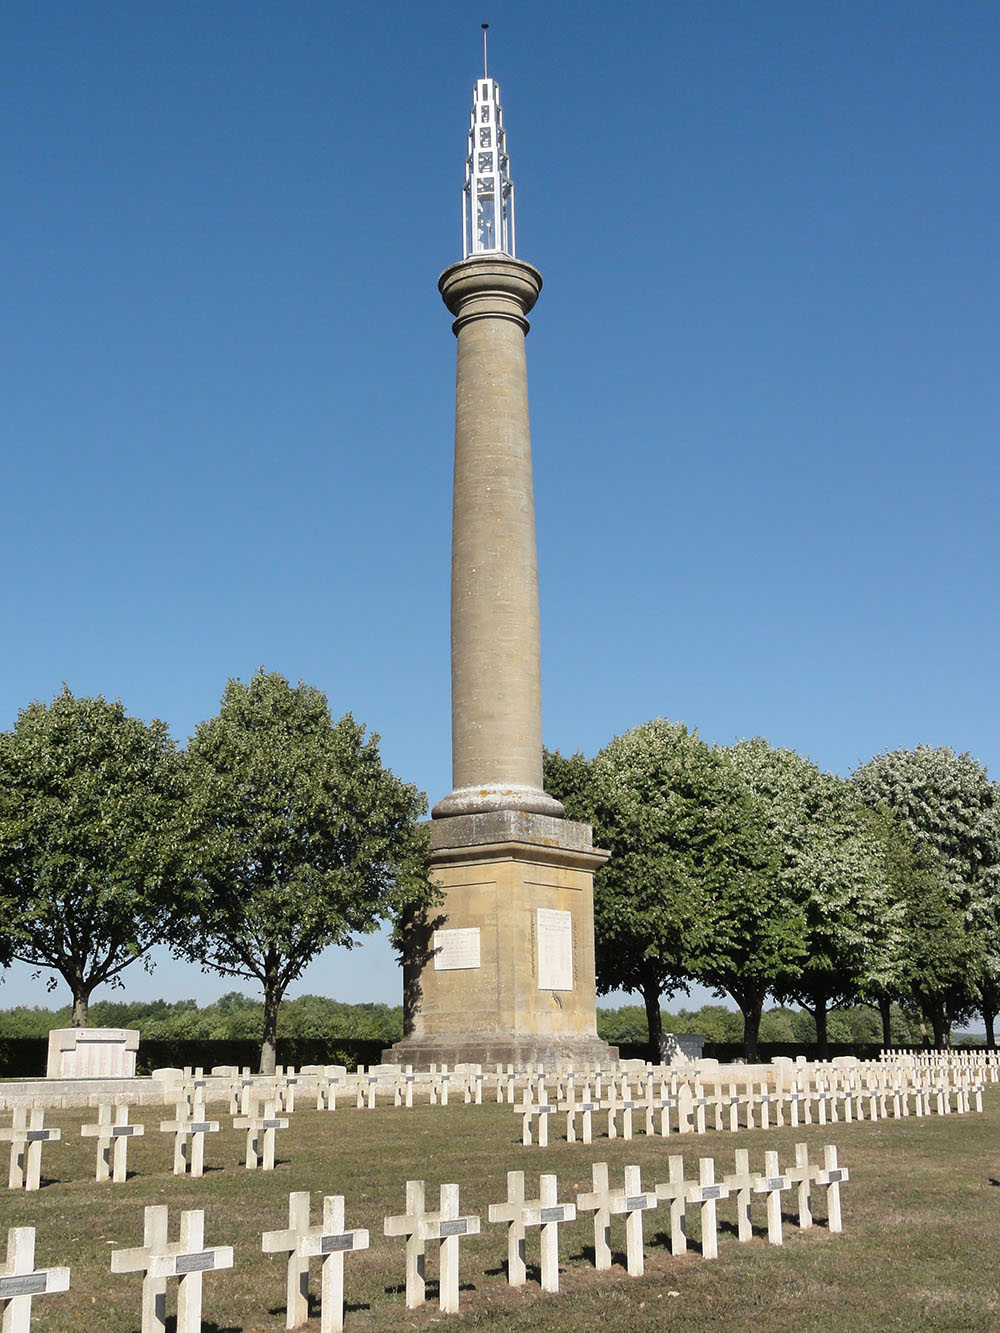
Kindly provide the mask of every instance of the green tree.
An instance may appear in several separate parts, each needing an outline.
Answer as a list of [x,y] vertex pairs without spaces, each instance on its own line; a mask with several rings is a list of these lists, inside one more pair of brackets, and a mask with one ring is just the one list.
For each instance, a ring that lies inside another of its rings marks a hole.
[[706,877],[718,831],[703,812],[711,808],[712,783],[718,768],[708,747],[683,725],[661,720],[642,725],[609,743],[589,764],[579,753],[566,761],[558,754],[546,756],[545,788],[567,806],[567,814],[593,822],[597,842],[612,853],[609,862],[596,873],[594,891],[597,990],[602,994],[617,990],[638,992],[644,1000],[651,1051],[658,1060],[662,1034],[661,1001],[685,986],[699,952],[707,891]]
[[13,903],[5,946],[13,957],[61,976],[72,991],[74,1027],[87,1025],[90,994],[101,983],[121,984],[120,973],[170,936],[175,921],[184,911],[182,841],[179,828],[181,779],[179,759],[164,723],[128,717],[121,703],[98,698],[77,698],[66,688],[48,705],[36,701],[20,712],[13,730],[0,735],[0,897]]
[[789,900],[798,904],[805,918],[805,952],[788,974],[776,977],[772,991],[778,998],[803,1005],[814,1016],[820,1059],[828,1054],[828,1011],[887,984],[898,957],[901,912],[892,898],[882,844],[868,812],[849,785],[790,750],[771,747],[763,738],[755,738],[732,745],[726,753],[765,808],[770,834],[780,849],[778,872]]
[[[1000,789],[974,757],[945,747],[920,746],[880,754],[853,772],[850,783],[868,806],[889,816],[902,832],[903,844],[897,841],[892,853],[909,924],[907,957],[918,951],[923,964],[918,974],[909,967],[909,985],[935,1030],[935,1042],[947,1042],[949,1024],[968,1003],[969,982],[977,995],[991,1042],[1000,982]],[[939,924],[936,940],[918,940],[913,931],[924,930],[932,919]],[[919,889],[930,897],[923,908],[916,899]],[[965,985],[955,982],[965,968]]]
[[183,953],[224,974],[256,980],[264,994],[261,1072],[273,1073],[279,1004],[286,990],[313,958],[330,945],[349,947],[388,919],[397,924],[404,910],[434,900],[428,879],[426,834],[413,822],[427,809],[423,796],[382,766],[377,739],[347,715],[333,722],[323,692],[304,684],[292,687],[281,675],[260,671],[248,683],[230,680],[217,716],[198,726],[187,751],[193,858],[201,893],[181,945]]
[[744,1014],[747,1051],[755,1055],[761,1006],[778,957],[788,965],[797,954],[797,921],[777,914],[784,906],[770,893],[768,871],[773,853],[749,792],[724,757],[681,724],[662,719],[641,725],[603,748],[588,765],[581,755],[561,763],[570,769],[548,762],[545,789],[568,804],[568,813],[593,822],[597,839],[612,855],[595,877],[595,935],[598,989],[602,993],[619,989],[641,993],[646,1009],[651,1049],[658,1057],[662,1028],[660,1004],[695,977],[730,993]]

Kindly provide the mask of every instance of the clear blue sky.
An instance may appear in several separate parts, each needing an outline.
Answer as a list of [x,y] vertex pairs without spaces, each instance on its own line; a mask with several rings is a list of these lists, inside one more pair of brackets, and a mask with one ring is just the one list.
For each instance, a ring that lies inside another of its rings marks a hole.
[[[0,158],[6,203],[0,239],[0,426],[4,507],[0,727],[61,688],[120,697],[131,713],[164,718],[180,741],[217,708],[226,679],[265,666],[326,689],[335,716],[349,710],[382,735],[386,762],[436,800],[450,789],[448,585],[454,342],[435,279],[460,253],[460,190],[481,20],[492,23],[491,70],[501,85],[518,206],[518,249],[545,277],[528,344],[540,562],[546,745],[589,753],[650,716],[680,718],[719,743],[759,733],[842,774],[885,747],[949,744],[1000,767],[997,510],[1000,421],[1000,190],[998,186],[1000,7],[993,0],[610,4],[318,3],[7,0],[0,12]],[[377,941],[352,954],[328,953],[297,987],[351,999],[399,1000],[400,983],[387,946]],[[128,994],[213,997],[233,984],[172,964],[128,975]],[[47,1002],[22,967],[8,973],[0,1004]]]

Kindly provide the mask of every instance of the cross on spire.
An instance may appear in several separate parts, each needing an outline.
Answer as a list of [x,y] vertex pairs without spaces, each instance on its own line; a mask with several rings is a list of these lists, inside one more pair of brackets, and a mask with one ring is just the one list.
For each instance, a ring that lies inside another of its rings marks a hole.
[[483,254],[503,254],[515,257],[514,192],[507,155],[499,86],[487,73],[486,37],[488,25],[483,24],[484,73],[474,86],[463,201],[463,259]]

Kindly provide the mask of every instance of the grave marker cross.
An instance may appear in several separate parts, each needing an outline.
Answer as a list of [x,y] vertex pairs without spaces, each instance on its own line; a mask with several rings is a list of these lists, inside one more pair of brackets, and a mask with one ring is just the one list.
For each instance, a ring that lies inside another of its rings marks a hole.
[[40,1270],[34,1269],[35,1231],[34,1227],[19,1227],[8,1230],[6,1266],[0,1271],[0,1308],[3,1312],[3,1333],[30,1333],[31,1317],[31,1303],[34,1296],[68,1291],[70,1284],[70,1268],[63,1267]]
[[182,1211],[179,1242],[167,1244],[167,1206],[145,1208],[144,1248],[111,1252],[112,1273],[144,1271],[142,1333],[162,1333],[166,1328],[165,1309],[166,1282],[173,1277],[179,1279],[175,1333],[202,1333],[202,1319],[203,1273],[233,1267],[233,1248],[228,1246],[204,1247],[204,1212],[199,1210]]
[[143,1136],[145,1126],[129,1124],[129,1113],[127,1105],[112,1106],[110,1102],[99,1105],[98,1123],[81,1126],[81,1137],[97,1137],[96,1182],[111,1180],[115,1183],[121,1183],[127,1179],[126,1153],[130,1138]]
[[541,1175],[539,1199],[528,1201],[524,1200],[524,1173],[516,1171],[507,1174],[508,1194],[506,1203],[489,1205],[489,1221],[508,1223],[508,1279],[511,1286],[523,1285],[525,1278],[525,1229],[539,1225],[541,1229],[541,1286],[543,1291],[553,1293],[558,1291],[558,1226],[564,1222],[575,1220],[577,1207],[573,1204],[559,1204],[557,1200],[557,1179],[555,1175]]
[[344,1258],[346,1253],[369,1248],[370,1236],[366,1229],[345,1230],[344,1196],[327,1196],[324,1200],[322,1226],[309,1227],[309,1193],[305,1191],[289,1194],[289,1229],[265,1233],[262,1238],[262,1250],[271,1253],[289,1251],[286,1322],[286,1329],[300,1328],[308,1320],[308,1265],[310,1257],[321,1257],[323,1261],[321,1281],[321,1333],[341,1333],[344,1321]]
[[44,1127],[44,1109],[36,1107],[29,1112],[26,1107],[14,1107],[12,1126],[0,1129],[0,1141],[11,1142],[9,1178],[9,1188],[30,1191],[39,1190],[40,1184],[41,1149],[44,1142],[61,1140],[61,1129]]

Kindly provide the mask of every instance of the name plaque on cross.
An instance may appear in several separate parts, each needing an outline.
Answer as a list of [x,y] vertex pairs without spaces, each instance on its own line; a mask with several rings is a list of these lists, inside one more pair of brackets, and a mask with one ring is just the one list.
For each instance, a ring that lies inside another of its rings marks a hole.
[[573,961],[572,914],[568,911],[543,908],[537,908],[538,989],[571,991],[573,987]]
[[439,930],[433,931],[434,970],[454,970],[477,969],[481,968],[480,941],[480,929],[476,927]]
[[47,1291],[47,1278],[45,1272],[40,1272],[22,1276],[0,1277],[0,1300],[8,1300],[18,1296],[42,1294]]

